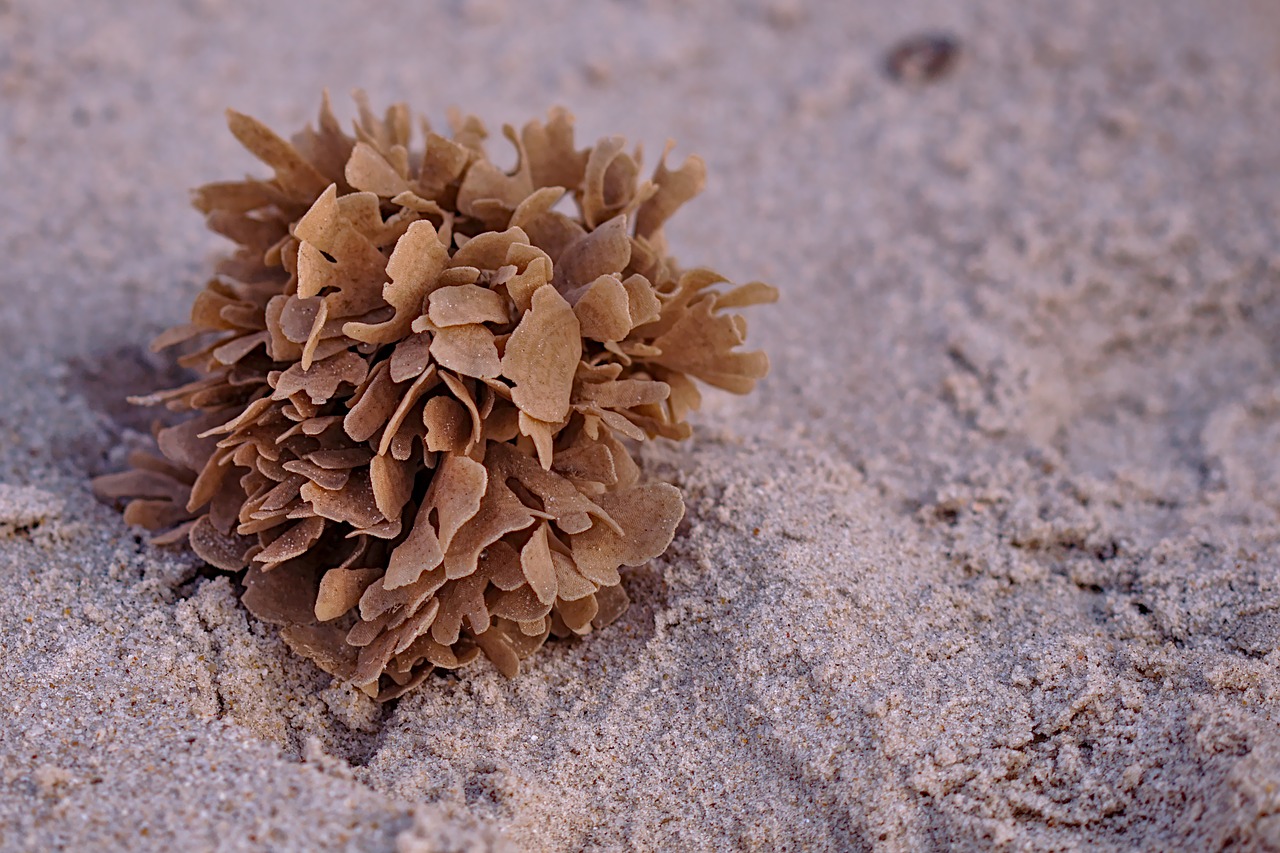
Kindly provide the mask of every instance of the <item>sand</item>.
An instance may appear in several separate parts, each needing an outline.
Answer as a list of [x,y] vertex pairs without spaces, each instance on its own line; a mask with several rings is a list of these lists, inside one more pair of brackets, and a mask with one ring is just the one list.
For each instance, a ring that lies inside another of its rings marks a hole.
[[[1259,2],[840,2],[384,3],[367,19],[355,3],[100,3],[0,1],[0,590],[0,849],[7,850],[1061,850],[1280,849],[1280,13]],[[623,132],[656,153],[669,135],[708,160],[711,185],[668,229],[681,259],[779,285],[784,301],[752,315],[752,341],[772,354],[774,372],[751,399],[709,394],[692,443],[647,447],[645,471],[684,488],[689,512],[669,553],[627,579],[635,606],[618,624],[583,641],[554,643],[514,682],[481,664],[381,708],[297,658],[237,604],[233,585],[183,554],[153,548],[90,495],[86,482],[145,442],[148,419],[120,399],[177,378],[144,344],[183,315],[220,245],[187,206],[186,188],[258,168],[222,127],[229,104],[284,129],[312,118],[321,86],[407,100],[439,121],[455,103],[499,126],[569,105],[585,138]],[[963,56],[945,79],[909,87],[886,78],[882,60],[902,36],[952,32]]]

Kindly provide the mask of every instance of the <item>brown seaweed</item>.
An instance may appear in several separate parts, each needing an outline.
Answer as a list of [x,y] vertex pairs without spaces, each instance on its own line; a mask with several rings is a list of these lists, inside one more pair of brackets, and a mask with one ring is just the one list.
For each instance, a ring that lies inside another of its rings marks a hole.
[[429,131],[415,146],[407,107],[395,105],[379,120],[365,108],[351,135],[342,131],[325,97],[318,124],[286,140],[246,115],[227,113],[232,134],[273,171],[272,178],[210,184],[194,191],[194,204],[236,247],[194,301],[190,322],[162,334],[154,346],[190,348],[179,361],[199,373],[195,382],[134,401],[184,413],[184,420],[157,433],[162,458],[135,453],[131,471],[102,477],[94,485],[104,499],[130,498],[125,519],[151,529],[158,542],[185,543],[216,568],[244,574],[244,604],[259,618],[280,625],[285,642],[319,666],[382,700],[400,695],[435,668],[456,669],[483,653],[508,677],[551,635],[585,634],[618,618],[628,605],[618,569],[640,565],[664,552],[684,511],[677,488],[640,481],[627,441],[688,436],[687,414],[700,403],[694,380],[746,394],[769,368],[763,352],[741,352],[746,323],[726,310],[775,300],[776,290],[759,282],[724,291],[724,279],[706,269],[683,270],[667,254],[663,226],[705,183],[705,167],[697,157],[641,180],[638,160],[617,137],[578,150],[571,117],[563,109],[503,135],[518,149],[515,171],[504,173],[486,157],[483,125],[473,117],[455,118],[452,139]]

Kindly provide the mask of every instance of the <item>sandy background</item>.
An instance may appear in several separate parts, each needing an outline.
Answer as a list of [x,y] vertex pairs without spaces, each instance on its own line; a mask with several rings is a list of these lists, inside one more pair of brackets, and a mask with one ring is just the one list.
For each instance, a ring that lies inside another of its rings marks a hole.
[[[136,850],[1005,849],[1280,849],[1280,11],[1267,2],[1058,0],[1039,2],[503,2],[359,4],[0,0],[0,828],[0,850]],[[669,554],[628,580],[635,606],[620,623],[585,642],[553,644],[513,683],[484,666],[433,683],[386,709],[331,684],[240,609],[229,581],[202,576],[192,558],[151,548],[88,494],[87,477],[120,467],[148,423],[120,399],[175,378],[143,345],[162,327],[180,320],[220,244],[187,206],[187,187],[258,168],[222,127],[228,104],[288,131],[313,117],[323,85],[339,95],[360,84],[380,102],[403,98],[438,121],[456,103],[500,126],[568,104],[585,139],[623,132],[656,153],[667,136],[708,159],[711,186],[668,229],[679,258],[778,284],[785,300],[752,316],[752,341],[771,352],[775,371],[750,400],[710,394],[693,443],[649,447],[646,469],[683,487],[690,510]],[[900,37],[934,29],[956,33],[965,53],[951,77],[919,88],[886,80],[882,58]]]

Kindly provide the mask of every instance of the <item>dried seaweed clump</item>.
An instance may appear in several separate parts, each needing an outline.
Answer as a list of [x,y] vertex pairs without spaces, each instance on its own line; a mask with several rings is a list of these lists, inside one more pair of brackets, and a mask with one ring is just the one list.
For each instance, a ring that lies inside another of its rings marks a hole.
[[628,153],[619,137],[575,148],[572,118],[561,109],[506,135],[517,151],[515,171],[503,172],[486,157],[482,123],[454,115],[450,137],[423,125],[414,145],[408,108],[396,105],[378,119],[362,99],[353,137],[342,130],[325,98],[318,123],[286,141],[252,118],[230,111],[230,130],[275,176],[206,185],[193,194],[210,227],[239,245],[195,300],[189,323],[161,334],[155,349],[187,344],[179,363],[200,372],[195,382],[138,400],[186,414],[185,420],[156,431],[161,456],[134,454],[132,471],[100,477],[95,486],[104,498],[130,498],[124,518],[153,530],[159,543],[187,543],[218,569],[243,573],[245,606],[258,617],[278,625],[291,648],[382,700],[417,686],[434,668],[458,668],[483,653],[508,677],[551,635],[584,634],[617,618],[629,604],[618,573],[664,552],[684,511],[680,493],[669,484],[641,482],[627,442],[689,436],[686,415],[700,403],[694,379],[737,393],[749,392],[769,367],[764,353],[737,351],[747,331],[743,318],[725,310],[775,300],[775,290],[759,282],[722,290],[723,278],[705,269],[681,270],[667,254],[662,225],[704,185],[704,165],[697,157],[640,179],[640,152]]

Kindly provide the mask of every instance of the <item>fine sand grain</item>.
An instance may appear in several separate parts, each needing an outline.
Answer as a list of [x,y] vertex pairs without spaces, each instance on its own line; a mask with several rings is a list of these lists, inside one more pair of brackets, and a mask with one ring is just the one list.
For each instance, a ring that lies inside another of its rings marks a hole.
[[[0,1],[0,659],[0,850],[576,850],[1280,849],[1280,35],[1280,12],[1261,0],[818,3],[548,3],[89,3]],[[382,708],[293,654],[236,602],[236,585],[185,554],[153,548],[90,495],[86,481],[146,442],[149,416],[121,399],[180,378],[144,345],[181,318],[221,245],[187,206],[187,187],[260,169],[222,127],[226,105],[287,129],[312,118],[325,85],[349,119],[348,89],[361,85],[379,102],[403,98],[439,122],[455,103],[499,126],[570,106],[583,140],[614,132],[644,141],[651,159],[668,136],[707,158],[710,186],[668,228],[678,258],[780,286],[782,303],[753,312],[751,343],[770,352],[774,372],[749,399],[709,393],[692,443],[646,447],[645,471],[684,490],[689,511],[668,554],[626,579],[634,606],[616,625],[584,640],[551,643],[514,682],[481,663]],[[904,36],[949,33],[962,45],[956,66],[934,82],[892,81],[882,63]]]

